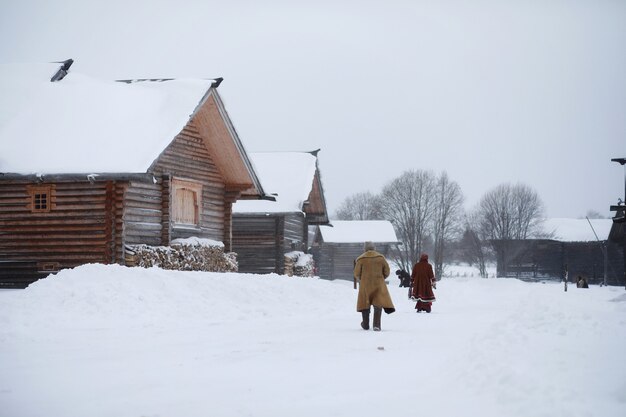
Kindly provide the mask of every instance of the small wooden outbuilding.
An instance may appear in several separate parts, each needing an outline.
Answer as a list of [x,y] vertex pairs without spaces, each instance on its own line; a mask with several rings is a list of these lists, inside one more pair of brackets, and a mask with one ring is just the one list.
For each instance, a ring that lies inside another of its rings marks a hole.
[[312,252],[317,269],[317,275],[325,279],[338,279],[353,280],[354,260],[364,252],[364,243],[369,240],[376,245],[376,250],[385,256],[389,256],[393,247],[399,243],[392,224],[388,221],[341,221],[333,220],[329,225],[317,227],[312,245]]
[[284,273],[285,254],[293,251],[308,252],[308,226],[328,223],[328,217],[318,162],[318,150],[311,152],[269,152],[249,153],[266,192],[271,193],[276,201],[238,201],[233,208],[233,250],[238,254],[239,272],[256,273]]
[[263,188],[217,92],[219,80],[127,80],[123,82],[103,81],[70,71],[71,61],[62,64],[24,65],[0,65],[0,285],[23,286],[48,273],[87,263],[124,263],[125,245],[168,245],[174,239],[195,236],[224,242],[225,250],[231,250],[232,204],[240,198],[265,198]]

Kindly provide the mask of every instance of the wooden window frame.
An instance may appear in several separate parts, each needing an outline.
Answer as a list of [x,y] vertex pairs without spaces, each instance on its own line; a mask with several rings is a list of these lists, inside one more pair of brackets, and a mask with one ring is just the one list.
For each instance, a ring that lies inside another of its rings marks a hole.
[[[32,213],[47,213],[51,211],[52,205],[52,195],[53,187],[49,185],[44,186],[32,186],[28,188],[28,191],[30,199],[30,204],[29,208]],[[45,204],[42,208],[42,204],[41,197],[42,195],[45,195]]]
[[57,262],[41,262],[39,263],[38,264],[38,271],[41,272],[50,272],[50,273],[54,272],[58,272],[60,268],[60,264]]
[[[172,227],[187,227],[200,228],[201,224],[202,202],[202,183],[192,180],[187,179],[173,178],[171,186],[171,211]],[[181,209],[178,205],[179,204],[177,196],[180,190],[191,191],[194,196],[194,218],[193,222],[187,221],[181,221],[177,211]]]

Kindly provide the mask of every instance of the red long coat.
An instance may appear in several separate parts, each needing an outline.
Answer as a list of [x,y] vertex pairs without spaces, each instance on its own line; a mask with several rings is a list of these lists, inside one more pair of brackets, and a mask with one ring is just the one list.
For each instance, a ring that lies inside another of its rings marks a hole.
[[422,255],[419,262],[414,265],[411,277],[412,277],[413,291],[412,295],[419,301],[427,303],[435,302],[436,299],[432,287],[435,279],[432,267],[428,262],[428,258],[427,255]]

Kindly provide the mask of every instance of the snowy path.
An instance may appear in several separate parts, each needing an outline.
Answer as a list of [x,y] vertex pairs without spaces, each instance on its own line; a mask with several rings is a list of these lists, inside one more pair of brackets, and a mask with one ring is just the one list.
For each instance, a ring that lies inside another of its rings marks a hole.
[[385,416],[424,414],[444,416],[626,416],[626,362],[622,358],[626,348],[626,294],[623,288],[570,289],[566,294],[559,284],[531,284],[509,279],[447,279],[439,283],[432,315],[414,313],[403,288],[392,277],[390,287],[398,312],[383,316],[383,332],[362,331],[354,307],[356,294],[351,283],[272,276],[184,273],[90,265],[61,273],[56,278],[44,280],[23,291],[0,291],[0,417],[69,416]]

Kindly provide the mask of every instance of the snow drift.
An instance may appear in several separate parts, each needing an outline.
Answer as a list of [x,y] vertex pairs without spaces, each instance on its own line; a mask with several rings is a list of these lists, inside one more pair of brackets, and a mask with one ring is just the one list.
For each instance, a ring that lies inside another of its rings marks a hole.
[[432,314],[417,314],[394,276],[388,281],[398,312],[383,316],[382,332],[361,331],[355,309],[356,295],[351,282],[268,275],[169,271],[116,266],[86,265],[42,280],[21,291],[0,290],[0,415],[15,417],[54,416],[355,416],[412,415],[463,416],[621,416],[626,408],[626,362],[621,358],[626,347],[626,295],[623,288],[611,287],[563,290],[562,284],[526,283],[512,279],[444,278],[439,284]]

